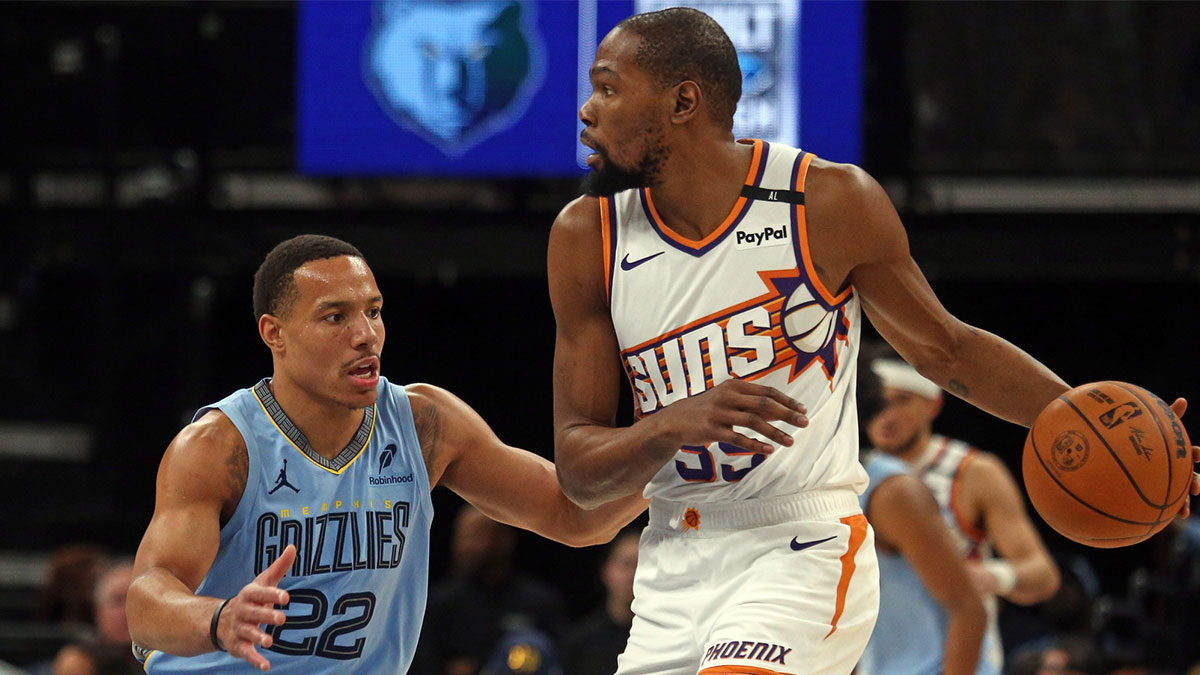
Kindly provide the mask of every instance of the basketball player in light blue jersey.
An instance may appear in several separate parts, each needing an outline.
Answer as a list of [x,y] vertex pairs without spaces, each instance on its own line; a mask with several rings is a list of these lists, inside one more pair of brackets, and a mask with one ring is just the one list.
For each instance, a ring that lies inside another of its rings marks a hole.
[[[1024,508],[1019,489],[1009,472],[995,456],[933,433],[931,425],[941,409],[941,390],[905,362],[894,359],[875,359],[870,366],[881,381],[885,402],[883,409],[864,423],[875,454],[887,453],[875,461],[899,461],[927,486],[954,544],[951,554],[965,562],[973,586],[984,600],[989,622],[976,672],[982,675],[999,675],[1003,669],[1002,646],[997,624],[997,596],[1025,605],[1047,600],[1058,589],[1059,572]],[[863,659],[876,667],[863,672],[886,673],[938,672],[931,670],[892,670],[895,663],[918,665],[940,655],[942,643],[949,641],[947,616],[930,587],[902,560],[892,560],[884,567],[881,554],[881,594],[880,617]]]
[[138,551],[127,603],[130,632],[148,673],[243,672],[247,665],[290,673],[406,673],[425,611],[432,487],[443,483],[490,517],[574,546],[603,543],[646,507],[639,496],[588,512],[572,504],[559,489],[553,464],[534,454],[504,445],[470,407],[446,391],[430,385],[396,386],[379,375],[384,333],[381,293],[360,251],[330,237],[307,235],[283,242],[268,255],[255,275],[254,306],[260,335],[273,355],[273,376],[200,410],[169,446],[159,469],[155,511]]
[[[987,614],[982,599],[973,587],[968,571],[941,516],[938,505],[927,487],[911,474],[903,460],[874,450],[867,450],[860,456],[871,482],[859,501],[875,532],[880,569],[880,621],[891,621],[890,614],[902,615],[904,630],[881,631],[879,621],[855,670],[858,675],[969,675],[976,673],[982,640],[987,626]],[[859,419],[870,420],[885,406],[880,377],[867,366],[858,371],[857,391]]]

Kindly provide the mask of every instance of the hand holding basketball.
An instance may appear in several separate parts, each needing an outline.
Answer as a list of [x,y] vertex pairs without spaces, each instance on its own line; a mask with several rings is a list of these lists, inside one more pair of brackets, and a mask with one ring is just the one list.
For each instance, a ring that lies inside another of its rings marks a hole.
[[[1188,406],[1187,399],[1178,398],[1171,405],[1171,409],[1181,421]],[[1190,494],[1192,496],[1200,495],[1200,473],[1193,472]],[[1185,499],[1182,507],[1176,518],[1187,519],[1190,515],[1190,499]],[[1192,446],[1193,464],[1200,464],[1200,446]]]
[[1142,388],[1126,383],[1107,381],[1078,386],[1052,401],[1039,415],[1027,436],[1023,460],[1023,476],[1032,504],[1045,521],[1063,536],[1090,546],[1106,548],[1131,545],[1154,535],[1179,514],[1187,512],[1188,495],[1198,492],[1193,470],[1196,454],[1179,418],[1187,404],[1181,399],[1172,407]]

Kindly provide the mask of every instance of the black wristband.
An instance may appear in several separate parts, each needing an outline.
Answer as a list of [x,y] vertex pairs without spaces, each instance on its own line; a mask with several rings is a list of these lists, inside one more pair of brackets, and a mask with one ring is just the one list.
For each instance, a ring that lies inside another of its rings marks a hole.
[[210,639],[213,646],[219,651],[226,651],[220,644],[217,633],[219,618],[226,605],[232,598],[227,598],[218,604],[212,616],[210,624]]

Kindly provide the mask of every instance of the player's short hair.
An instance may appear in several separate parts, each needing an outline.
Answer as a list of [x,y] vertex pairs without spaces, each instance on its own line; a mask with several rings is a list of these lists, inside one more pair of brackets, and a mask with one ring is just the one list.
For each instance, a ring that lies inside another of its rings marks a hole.
[[365,258],[357,248],[346,242],[329,236],[308,234],[291,238],[280,243],[269,252],[254,275],[253,296],[253,310],[256,321],[265,314],[276,316],[285,316],[295,299],[294,271],[310,261],[346,256]]
[[622,21],[617,27],[636,33],[641,39],[635,58],[637,65],[648,72],[661,86],[669,87],[690,79],[699,84],[709,105],[713,118],[732,127],[734,114],[742,92],[742,75],[733,43],[719,24],[707,14],[691,8],[671,8],[658,11],[635,15]]

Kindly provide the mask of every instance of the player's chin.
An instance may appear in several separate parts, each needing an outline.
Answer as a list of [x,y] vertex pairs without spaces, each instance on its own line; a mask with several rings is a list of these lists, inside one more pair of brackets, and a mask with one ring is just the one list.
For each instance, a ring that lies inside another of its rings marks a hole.
[[378,377],[373,377],[369,383],[365,378],[350,378],[351,382],[343,388],[342,397],[343,403],[352,408],[364,408],[374,404],[378,397]]

